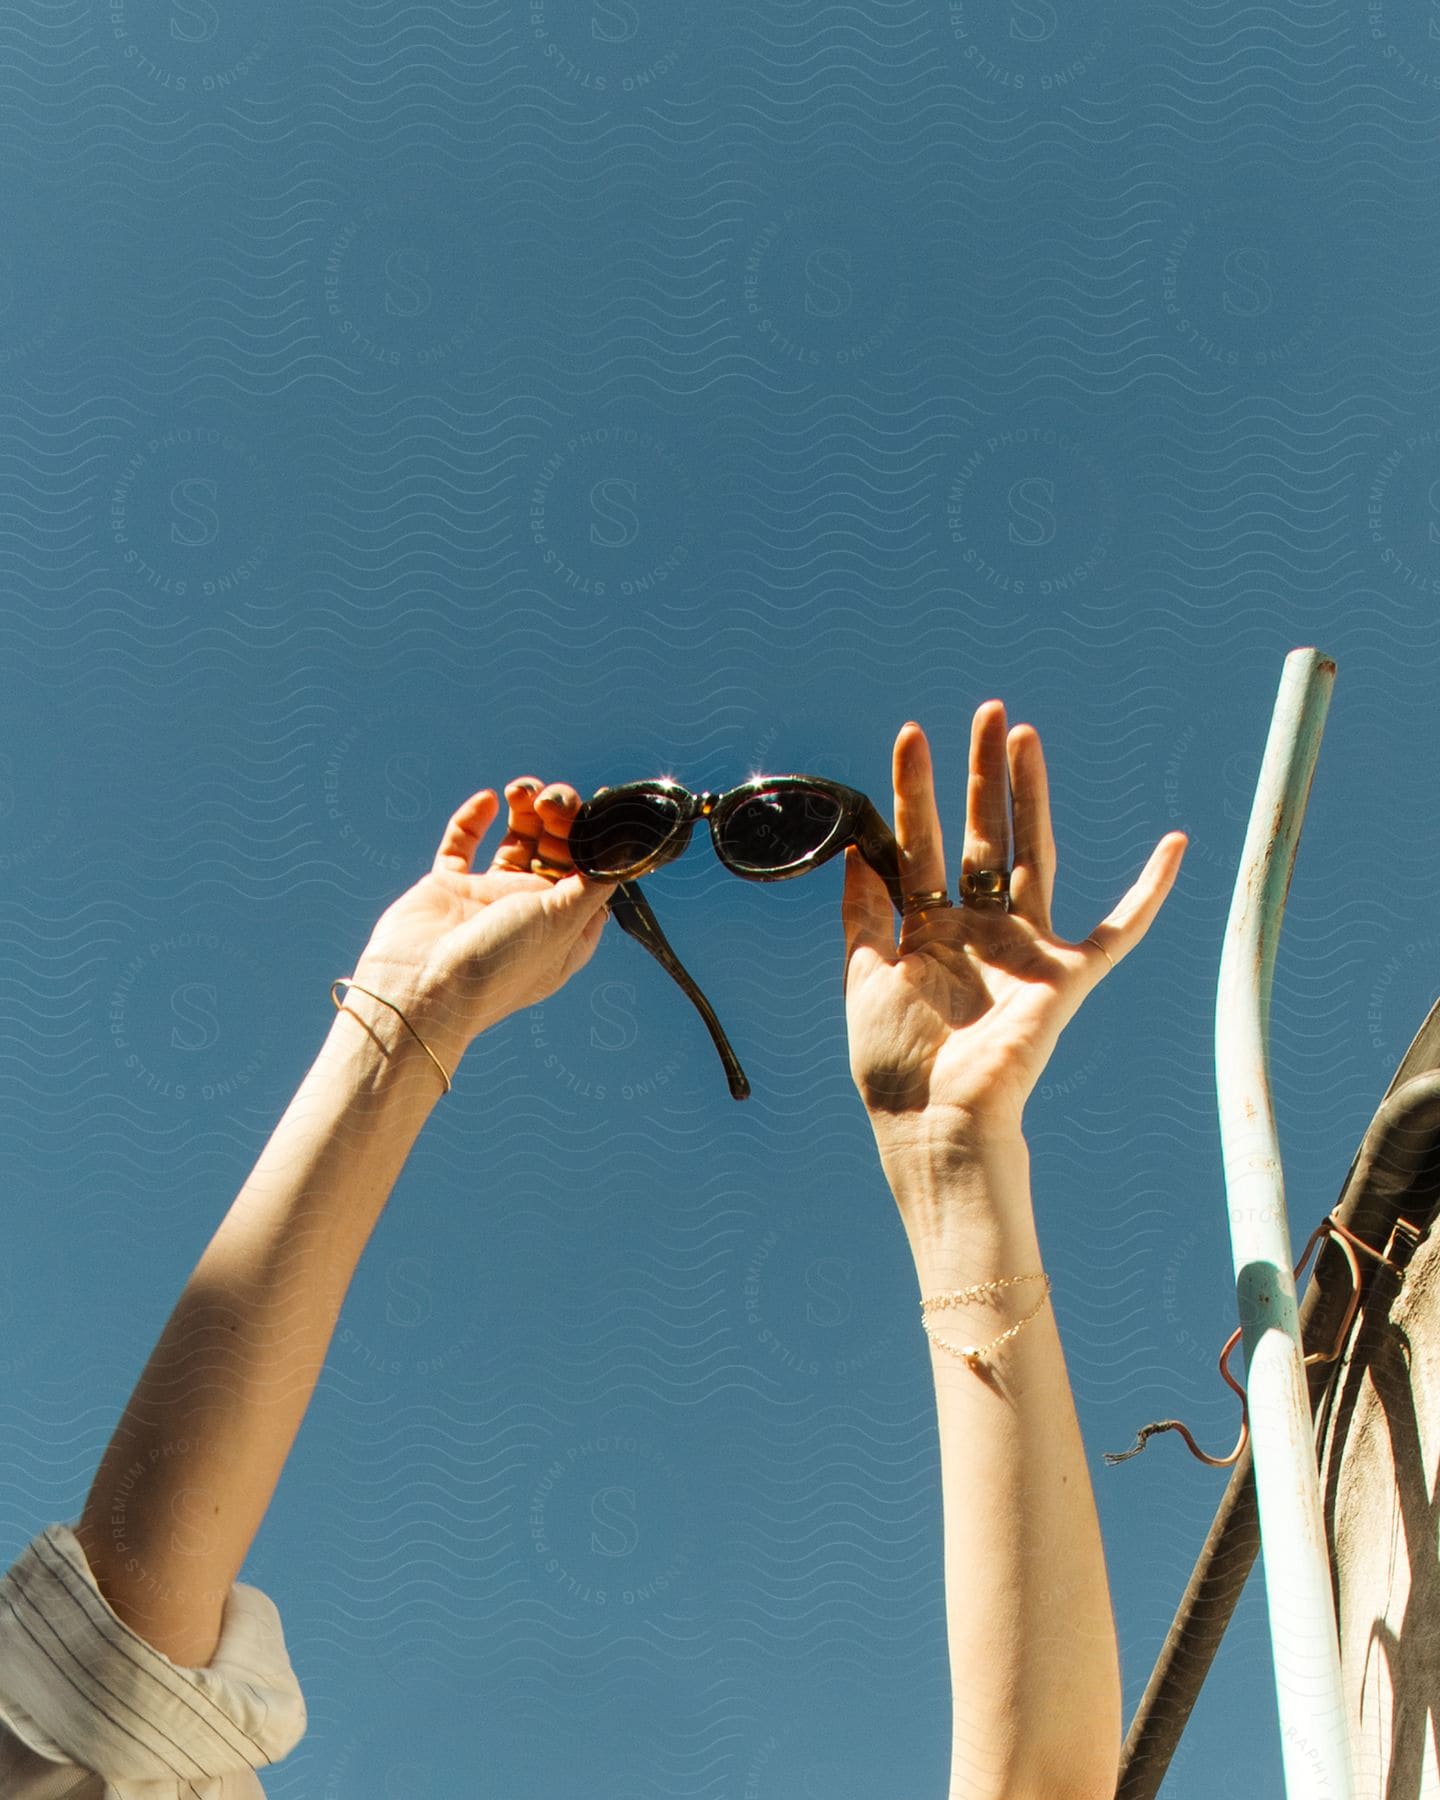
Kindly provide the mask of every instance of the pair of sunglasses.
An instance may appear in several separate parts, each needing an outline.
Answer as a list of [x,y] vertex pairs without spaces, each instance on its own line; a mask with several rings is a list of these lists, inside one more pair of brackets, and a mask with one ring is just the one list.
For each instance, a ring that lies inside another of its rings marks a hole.
[[609,910],[623,931],[642,944],[684,991],[702,1017],[724,1065],[731,1095],[738,1100],[749,1096],[751,1086],[709,1002],[676,956],[638,885],[638,878],[678,858],[688,846],[696,821],[708,819],[714,852],[729,871],[747,880],[776,881],[807,874],[854,843],[869,866],[884,880],[897,913],[903,913],[899,845],[877,809],[862,792],[825,778],[794,774],[756,777],[722,794],[694,793],[667,777],[602,787],[578,809],[567,839],[573,867],[589,877],[619,882]]

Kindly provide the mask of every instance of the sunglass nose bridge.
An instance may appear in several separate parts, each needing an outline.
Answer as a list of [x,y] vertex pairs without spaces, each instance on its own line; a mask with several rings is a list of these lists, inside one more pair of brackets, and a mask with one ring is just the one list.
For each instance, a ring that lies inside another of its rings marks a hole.
[[708,817],[714,810],[722,796],[707,791],[703,791],[697,796],[699,817]]

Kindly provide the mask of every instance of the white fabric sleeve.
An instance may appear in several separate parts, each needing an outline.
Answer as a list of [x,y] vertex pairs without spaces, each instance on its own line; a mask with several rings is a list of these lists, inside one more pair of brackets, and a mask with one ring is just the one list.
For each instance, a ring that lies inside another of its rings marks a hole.
[[261,1589],[236,1582],[229,1588],[217,1650],[205,1668],[179,1667],[120,1620],[102,1596],[80,1544],[68,1524],[51,1524],[32,1541],[0,1581],[0,1722],[39,1756],[99,1774],[123,1800],[131,1782],[137,1795],[264,1796],[254,1776],[213,1786],[206,1779],[261,1767],[283,1758],[303,1736],[307,1723],[306,1703],[286,1650],[278,1609]]

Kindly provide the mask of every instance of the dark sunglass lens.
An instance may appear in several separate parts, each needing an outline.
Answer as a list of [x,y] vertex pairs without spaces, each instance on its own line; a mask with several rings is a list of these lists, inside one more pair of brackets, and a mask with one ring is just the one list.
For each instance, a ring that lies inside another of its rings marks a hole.
[[835,797],[809,790],[778,789],[753,796],[738,804],[725,820],[724,839],[727,856],[738,867],[760,871],[774,871],[798,862],[821,847],[833,834],[841,815],[841,805]]
[[593,877],[623,879],[656,852],[672,834],[681,815],[678,803],[667,796],[654,794],[601,796],[582,804],[568,835],[569,852],[578,870]]

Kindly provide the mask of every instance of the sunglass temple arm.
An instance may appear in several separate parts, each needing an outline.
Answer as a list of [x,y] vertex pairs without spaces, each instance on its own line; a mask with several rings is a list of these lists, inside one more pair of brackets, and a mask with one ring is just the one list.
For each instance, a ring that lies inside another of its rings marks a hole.
[[610,913],[622,929],[650,952],[688,997],[705,1022],[725,1068],[730,1094],[738,1100],[748,1097],[751,1091],[750,1084],[709,1002],[675,955],[636,881],[627,881],[618,885],[609,903]]
[[[737,1100],[750,1096],[750,1083],[709,1002],[676,956],[636,881],[619,883],[608,906],[619,927],[648,950],[689,998],[705,1022],[725,1068],[730,1094]],[[883,879],[898,914],[904,911],[898,846],[888,826],[868,799],[860,810],[857,844],[869,864]]]

